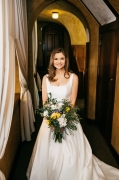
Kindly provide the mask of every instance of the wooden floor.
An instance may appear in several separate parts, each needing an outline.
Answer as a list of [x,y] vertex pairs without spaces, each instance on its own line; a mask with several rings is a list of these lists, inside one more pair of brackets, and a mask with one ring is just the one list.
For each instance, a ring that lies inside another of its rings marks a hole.
[[[80,110],[80,114],[82,118],[81,123],[83,130],[91,146],[93,154],[106,163],[117,168],[119,168],[119,167],[110,150],[104,139],[96,126],[91,124],[88,124],[83,117],[84,117],[84,110],[83,112],[84,103],[83,99],[78,99],[77,102],[78,107],[79,105]],[[8,179],[11,180],[27,180],[26,175],[26,173],[28,165],[31,155],[37,134],[39,130],[42,120],[42,118],[37,115],[35,124],[36,130],[32,135],[32,141],[28,142],[23,142],[20,144],[19,151],[18,151],[14,166],[13,166],[10,178]]]

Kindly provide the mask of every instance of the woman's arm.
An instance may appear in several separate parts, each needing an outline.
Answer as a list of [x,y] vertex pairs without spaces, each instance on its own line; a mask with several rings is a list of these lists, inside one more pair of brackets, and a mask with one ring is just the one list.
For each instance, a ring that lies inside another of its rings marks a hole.
[[42,83],[42,103],[44,104],[46,101],[48,97],[47,91],[46,80],[46,74],[43,78]]
[[72,87],[71,94],[70,101],[72,105],[73,106],[74,106],[76,101],[78,90],[78,77],[75,73],[73,77]]

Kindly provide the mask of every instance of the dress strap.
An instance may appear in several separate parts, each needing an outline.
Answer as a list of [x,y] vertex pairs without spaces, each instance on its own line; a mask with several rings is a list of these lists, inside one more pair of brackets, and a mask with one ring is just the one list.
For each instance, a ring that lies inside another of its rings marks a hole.
[[47,91],[49,89],[50,85],[50,83],[48,79],[48,74],[46,74],[46,83]]
[[73,72],[70,76],[70,80],[69,80],[70,82],[71,88],[73,83],[73,78],[74,74]]

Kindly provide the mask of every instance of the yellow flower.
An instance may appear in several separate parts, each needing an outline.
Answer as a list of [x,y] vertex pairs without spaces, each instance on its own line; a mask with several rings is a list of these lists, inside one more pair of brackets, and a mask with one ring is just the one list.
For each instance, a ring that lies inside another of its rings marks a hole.
[[60,113],[56,112],[57,113],[53,113],[51,116],[52,119],[56,119],[60,117],[61,116]]
[[68,108],[67,106],[65,111],[68,112],[70,110],[69,106]]
[[49,126],[50,123],[50,120],[46,120],[46,122]]

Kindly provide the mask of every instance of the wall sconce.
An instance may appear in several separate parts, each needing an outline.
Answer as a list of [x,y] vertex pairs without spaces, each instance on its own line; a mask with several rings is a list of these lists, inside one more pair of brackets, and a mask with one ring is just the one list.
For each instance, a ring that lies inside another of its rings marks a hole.
[[54,19],[58,19],[59,15],[59,13],[57,12],[52,12],[52,18]]

